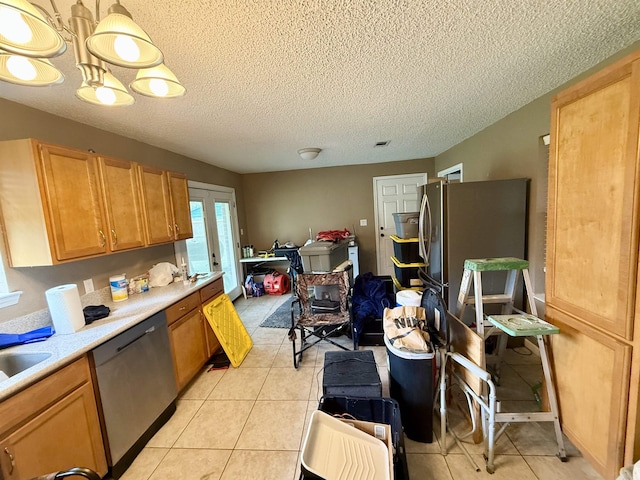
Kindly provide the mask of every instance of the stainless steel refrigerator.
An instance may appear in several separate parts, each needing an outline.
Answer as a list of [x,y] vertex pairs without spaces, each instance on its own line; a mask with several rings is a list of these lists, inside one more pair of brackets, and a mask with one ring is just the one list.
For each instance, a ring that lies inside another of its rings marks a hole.
[[[464,261],[469,258],[514,257],[526,259],[528,179],[451,183],[436,181],[423,186],[419,225],[420,257],[428,257],[425,280],[434,284],[441,292],[451,312],[455,313],[456,303],[462,277]],[[485,272],[482,279],[483,294],[503,293],[505,288],[506,272]],[[473,310],[468,308],[462,321],[468,324],[473,322]],[[519,282],[516,306],[522,306],[522,281]],[[493,311],[489,308],[489,313],[496,313],[500,310]]]

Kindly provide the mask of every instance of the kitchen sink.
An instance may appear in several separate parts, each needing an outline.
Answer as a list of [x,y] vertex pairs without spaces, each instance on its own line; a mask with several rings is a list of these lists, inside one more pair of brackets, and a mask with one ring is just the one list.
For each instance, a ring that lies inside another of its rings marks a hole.
[[[51,353],[0,353],[0,372],[4,372],[9,377],[13,376],[47,359],[51,356]],[[4,378],[0,373],[0,382]]]

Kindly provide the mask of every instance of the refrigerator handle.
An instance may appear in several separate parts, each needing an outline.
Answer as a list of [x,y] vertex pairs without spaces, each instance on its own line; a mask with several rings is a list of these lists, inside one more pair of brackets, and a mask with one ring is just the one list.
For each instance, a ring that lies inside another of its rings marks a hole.
[[[429,266],[429,261],[431,246],[431,227],[432,221],[430,207],[426,193],[425,193],[422,198],[420,209],[419,222],[419,233],[418,238],[419,254],[423,259],[426,266]],[[427,229],[425,233],[425,219],[426,221],[426,227]]]

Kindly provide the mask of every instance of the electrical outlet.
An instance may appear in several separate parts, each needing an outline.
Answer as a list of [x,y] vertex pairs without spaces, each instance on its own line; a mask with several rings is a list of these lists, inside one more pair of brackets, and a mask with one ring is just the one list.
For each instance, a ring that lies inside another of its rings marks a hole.
[[367,219],[360,219],[360,226],[367,226]]
[[91,278],[83,281],[84,285],[85,293],[86,294],[90,293],[94,291],[94,286],[93,281]]
[[244,229],[242,228],[240,228],[240,235],[244,235]]

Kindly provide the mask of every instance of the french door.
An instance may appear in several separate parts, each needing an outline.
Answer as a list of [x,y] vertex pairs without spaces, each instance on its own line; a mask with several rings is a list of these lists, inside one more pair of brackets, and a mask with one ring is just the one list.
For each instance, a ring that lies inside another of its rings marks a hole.
[[[189,182],[190,207],[193,230],[193,238],[186,240],[181,248],[177,249],[177,255],[184,255],[190,273],[209,272],[223,272],[224,291],[234,300],[242,293],[241,286],[239,256],[238,224],[235,197],[235,191],[229,188],[203,184],[195,182]],[[176,259],[181,262],[182,258]]]

